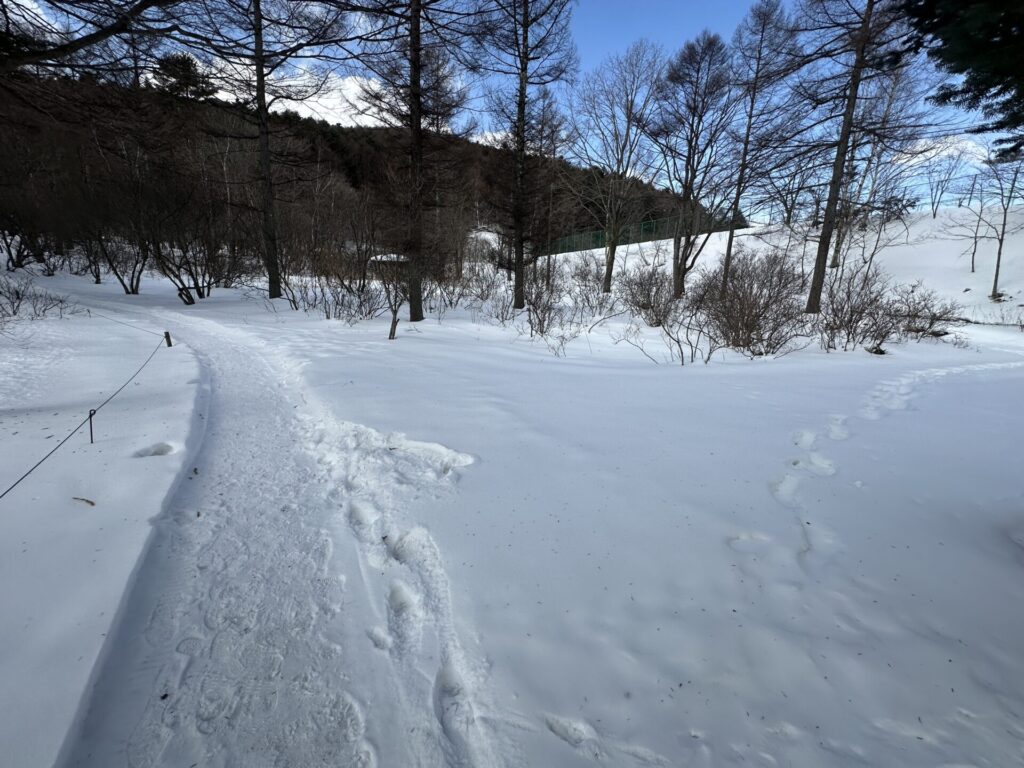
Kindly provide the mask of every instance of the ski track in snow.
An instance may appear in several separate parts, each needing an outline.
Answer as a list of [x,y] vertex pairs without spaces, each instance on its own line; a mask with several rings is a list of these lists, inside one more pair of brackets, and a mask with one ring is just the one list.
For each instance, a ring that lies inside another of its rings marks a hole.
[[[800,498],[800,489],[808,475],[827,477],[835,475],[838,469],[835,463],[817,450],[821,433],[833,442],[849,439],[848,416],[841,414],[832,414],[821,430],[805,428],[794,432],[792,444],[804,452],[789,461],[790,471],[770,484],[770,488],[777,501],[794,512],[796,525],[800,528],[801,544],[796,559],[806,571],[806,560],[810,553],[827,554],[836,544],[834,534],[818,522],[814,526],[805,518],[810,510]],[[909,372],[897,378],[880,382],[864,396],[858,415],[866,421],[878,421],[888,412],[905,410],[917,393],[919,386],[936,382],[948,376],[997,371],[1024,367],[1024,362],[1001,362],[925,369]],[[1017,350],[1003,350],[1019,354]]]
[[[65,750],[65,764],[103,766],[269,766],[374,768],[378,752],[367,736],[366,707],[346,689],[350,653],[327,636],[331,621],[344,611],[346,582],[336,562],[331,529],[341,516],[356,540],[363,585],[388,627],[366,627],[367,642],[391,656],[403,722],[380,725],[397,740],[407,740],[408,765],[490,768],[501,764],[479,690],[483,674],[467,657],[457,635],[447,574],[437,544],[425,527],[400,528],[395,515],[423,488],[444,488],[472,458],[435,444],[420,443],[337,420],[303,394],[299,365],[246,334],[203,319],[167,313],[162,317],[190,336],[212,378],[211,406],[204,442],[190,471],[162,515],[107,655],[117,661],[103,665]],[[116,692],[148,686],[143,711],[118,711]],[[368,571],[392,573],[388,592],[375,595]],[[242,431],[257,413],[257,432]],[[158,454],[166,448],[159,444],[138,455]],[[137,721],[125,734],[128,713]]]

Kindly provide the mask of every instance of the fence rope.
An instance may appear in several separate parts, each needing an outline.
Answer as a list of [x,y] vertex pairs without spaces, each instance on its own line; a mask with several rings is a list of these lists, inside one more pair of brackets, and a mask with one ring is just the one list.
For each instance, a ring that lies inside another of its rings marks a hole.
[[118,320],[102,314],[90,308],[87,308],[87,312],[91,315],[95,315],[99,317],[126,327],[152,335],[163,336],[163,334],[135,325]]
[[[0,494],[0,499],[2,499],[63,446],[88,423],[90,419],[119,394],[136,378],[155,356],[160,349],[165,343],[163,335],[147,330],[146,332],[161,336],[161,340],[140,367],[134,372],[132,376],[98,406],[63,439],[51,450],[9,487]],[[137,330],[146,330],[140,328]]]

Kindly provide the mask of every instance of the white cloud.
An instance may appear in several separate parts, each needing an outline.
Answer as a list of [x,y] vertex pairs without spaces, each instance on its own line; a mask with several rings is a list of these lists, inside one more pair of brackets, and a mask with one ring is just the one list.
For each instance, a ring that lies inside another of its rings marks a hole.
[[366,113],[366,106],[361,97],[361,87],[368,80],[357,76],[344,76],[330,74],[323,88],[317,95],[301,101],[279,100],[275,107],[280,110],[287,109],[292,110],[305,117],[310,117],[341,126],[378,126],[382,124],[379,119]]

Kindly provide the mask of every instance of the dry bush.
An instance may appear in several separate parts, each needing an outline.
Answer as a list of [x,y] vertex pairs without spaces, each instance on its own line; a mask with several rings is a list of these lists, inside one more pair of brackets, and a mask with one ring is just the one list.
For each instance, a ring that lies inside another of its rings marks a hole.
[[687,361],[693,363],[699,359],[707,365],[715,353],[727,345],[719,331],[718,324],[713,315],[708,311],[707,300],[710,294],[706,291],[696,291],[692,288],[686,295],[674,303],[672,316],[660,328],[661,336],[669,351],[671,359],[685,365]]
[[650,262],[643,258],[640,263],[622,272],[617,287],[617,295],[633,315],[642,319],[646,325],[657,328],[665,325],[670,320],[674,310],[673,290],[671,276],[667,274],[657,261]]
[[74,305],[64,296],[53,294],[36,286],[30,275],[9,276],[0,274],[0,323],[15,318],[39,319],[56,313],[60,317],[74,309]]
[[883,344],[901,335],[902,324],[885,276],[879,268],[869,263],[857,263],[832,271],[826,281],[821,310],[816,323],[821,346],[827,350],[850,350],[862,347],[875,354],[884,354]]
[[893,309],[897,316],[903,323],[903,330],[907,335],[919,339],[927,337],[939,338],[949,335],[952,327],[964,324],[963,308],[957,301],[942,299],[935,291],[925,288],[919,280],[912,284],[897,285],[893,291]]
[[701,274],[690,287],[691,301],[696,301],[714,325],[715,336],[726,345],[752,357],[783,354],[796,348],[808,333],[803,307],[803,288],[801,276],[790,259],[779,251],[756,252],[740,247],[735,252],[726,289],[722,291],[722,267]]
[[360,284],[353,284],[332,275],[320,275],[312,278],[304,277],[290,279],[289,284],[291,293],[289,299],[295,308],[308,312],[315,311],[324,315],[327,320],[342,320],[351,324],[363,319],[370,319],[380,316],[388,309],[388,299],[383,286],[377,281],[368,280]]
[[566,293],[565,285],[560,275],[556,272],[551,279],[527,279],[525,289],[526,315],[530,336],[546,336],[556,327],[564,324],[570,313],[563,304]]
[[541,338],[555,356],[563,356],[568,343],[580,335],[583,329],[582,322],[578,319],[576,309],[571,303],[568,286],[568,280],[563,270],[552,270],[552,274],[534,275],[527,280],[525,287],[526,310],[525,315],[530,338]]
[[515,318],[513,286],[511,282],[500,274],[499,279],[492,285],[488,285],[487,291],[489,296],[486,301],[474,302],[474,307],[482,316],[499,324],[505,326],[512,322]]
[[508,279],[495,265],[485,262],[468,262],[464,265],[462,280],[466,282],[467,300],[474,304],[479,308],[488,302],[496,295],[506,290],[508,283]]
[[436,293],[439,303],[438,309],[442,312],[447,309],[455,309],[472,295],[471,283],[463,271],[462,275],[447,275],[432,282],[431,293]]
[[[562,257],[570,264],[568,280],[568,299],[581,318],[605,316],[613,311],[614,296],[603,292],[604,273],[605,269],[603,259],[591,254],[580,253],[578,254],[566,254]],[[556,264],[562,263],[556,260]]]

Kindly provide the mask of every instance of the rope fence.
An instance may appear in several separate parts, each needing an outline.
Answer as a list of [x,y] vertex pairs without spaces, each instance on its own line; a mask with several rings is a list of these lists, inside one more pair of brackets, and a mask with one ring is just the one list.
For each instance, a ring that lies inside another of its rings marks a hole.
[[94,315],[107,320],[138,331],[152,335],[164,337],[165,333],[158,332],[154,331],[104,315],[88,307],[86,310],[90,316]]
[[[99,411],[121,393],[128,385],[132,383],[153,359],[162,347],[172,347],[172,342],[169,332],[160,333],[125,323],[120,324],[160,337],[160,341],[139,368],[116,390],[95,408],[90,409],[88,414],[70,433],[12,484],[0,494],[0,500],[5,497],[61,448],[87,424],[90,428],[90,442],[92,442],[92,419]],[[108,317],[104,318],[116,322],[121,322]]]

